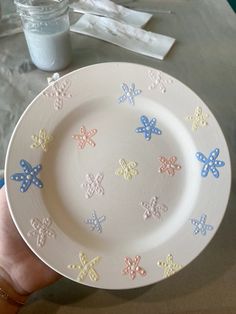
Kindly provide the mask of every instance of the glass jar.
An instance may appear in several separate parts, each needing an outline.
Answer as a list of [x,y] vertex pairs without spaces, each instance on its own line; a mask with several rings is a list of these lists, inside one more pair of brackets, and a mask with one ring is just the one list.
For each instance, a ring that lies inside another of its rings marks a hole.
[[56,71],[64,69],[71,61],[71,46],[69,30],[70,27],[69,16],[68,0],[15,0],[15,3],[17,10],[21,17],[25,36],[32,61],[38,68],[47,71]]

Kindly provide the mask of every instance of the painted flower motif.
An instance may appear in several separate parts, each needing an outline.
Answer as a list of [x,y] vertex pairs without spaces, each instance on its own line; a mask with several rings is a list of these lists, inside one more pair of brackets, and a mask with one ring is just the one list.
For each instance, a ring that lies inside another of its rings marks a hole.
[[32,148],[32,149],[41,147],[46,153],[47,151],[47,147],[49,143],[53,140],[53,137],[47,134],[46,130],[41,128],[38,135],[32,135],[32,138],[33,142],[30,147]]
[[123,102],[127,101],[134,106],[135,102],[134,98],[140,94],[141,94],[142,91],[139,89],[135,89],[135,85],[133,82],[131,85],[131,87],[130,87],[125,83],[122,84],[122,88],[124,92],[124,94],[120,97],[119,97],[118,101],[119,103],[123,103]]
[[200,127],[203,127],[208,125],[208,124],[207,120],[209,116],[208,114],[204,114],[201,107],[196,107],[196,108],[193,115],[192,116],[188,116],[187,115],[186,120],[190,120],[192,123],[192,130],[195,131]]
[[54,108],[57,110],[63,109],[64,101],[67,98],[71,98],[72,96],[69,92],[68,94],[68,90],[70,86],[70,81],[66,80],[62,82],[55,81],[57,82],[55,82],[50,84],[51,87],[49,91],[45,91],[43,94],[44,96],[55,99],[54,100]]
[[115,174],[118,176],[123,176],[125,180],[131,180],[134,176],[138,175],[138,170],[134,168],[137,167],[137,163],[133,161],[126,162],[125,159],[121,159],[120,158],[119,163],[121,167],[116,170]]
[[200,153],[202,152],[197,152],[196,155],[197,159],[204,164],[202,169],[201,172],[201,176],[206,178],[210,170],[211,171],[214,177],[217,178],[219,177],[219,172],[217,168],[219,167],[223,167],[225,164],[225,162],[223,161],[217,160],[218,155],[219,157],[220,150],[217,148],[215,148],[209,155],[207,158],[204,154]]
[[42,247],[45,245],[47,237],[54,238],[56,237],[56,234],[54,230],[50,228],[52,224],[52,220],[49,218],[43,218],[43,220],[41,222],[38,218],[34,218],[32,219],[31,220],[31,224],[33,228],[33,230],[29,231],[27,235],[30,237],[32,236],[37,237],[37,245],[38,247]]
[[166,258],[166,261],[158,261],[156,265],[162,268],[163,268],[164,272],[164,277],[168,277],[174,274],[182,268],[182,265],[180,265],[174,262],[173,256],[170,254],[168,254]]
[[167,175],[174,176],[177,170],[178,172],[181,168],[181,166],[177,164],[176,165],[177,157],[173,156],[169,158],[169,159],[163,156],[162,155],[159,159],[162,164],[160,168],[159,167],[159,172],[162,173],[166,172],[169,174]]
[[139,275],[144,276],[146,275],[146,271],[140,266],[139,265],[141,258],[140,256],[136,256],[133,260],[129,257],[125,257],[124,260],[126,265],[122,272],[125,275],[129,274],[130,278],[133,280],[136,278],[137,274],[141,274]]
[[100,195],[104,195],[104,189],[101,184],[102,181],[104,176],[103,175],[102,173],[98,173],[95,177],[93,174],[87,174],[86,177],[87,182],[82,184],[81,187],[86,189],[85,197],[87,198],[91,198],[94,194]]
[[161,218],[161,214],[162,212],[166,212],[168,211],[168,207],[167,206],[163,204],[159,204],[158,202],[158,198],[157,196],[153,196],[150,200],[149,203],[145,202],[141,202],[140,204],[145,210],[143,216],[144,220],[145,220],[151,217],[156,218]]
[[100,233],[102,233],[102,224],[106,219],[106,217],[104,215],[99,217],[97,215],[95,209],[92,214],[92,217],[86,220],[85,223],[90,225],[90,228],[93,232],[94,230]]
[[89,261],[85,253],[82,252],[79,254],[80,262],[81,263],[68,265],[68,268],[73,269],[78,269],[79,271],[79,273],[77,279],[79,281],[83,282],[88,275],[91,281],[95,281],[99,280],[99,276],[97,272],[95,271],[94,266],[100,261],[101,257],[98,256]]
[[191,219],[191,223],[193,224],[195,228],[194,229],[194,233],[196,236],[199,232],[200,233],[205,236],[208,230],[209,231],[210,231],[214,229],[212,225],[206,224],[207,215],[206,214],[202,214],[200,218],[201,219]]
[[80,129],[80,133],[72,136],[74,139],[78,141],[78,146],[83,150],[87,143],[93,147],[97,146],[96,145],[96,144],[91,138],[97,133],[97,129],[93,129],[89,131],[86,130],[85,126],[82,126]]
[[162,76],[162,72],[160,71],[156,71],[150,70],[149,72],[149,76],[152,82],[152,84],[148,87],[150,91],[158,86],[161,92],[164,93],[166,92],[166,85],[174,82],[173,81],[172,79],[164,79]]
[[152,118],[149,122],[149,119],[144,115],[142,116],[141,116],[140,120],[143,125],[143,127],[140,127],[136,128],[136,132],[139,133],[144,133],[144,135],[145,139],[149,141],[151,138],[152,134],[155,134],[160,135],[162,133],[160,129],[156,127],[156,118]]
[[13,180],[22,182],[20,189],[21,192],[26,192],[31,185],[32,183],[39,188],[43,188],[43,184],[40,179],[37,178],[37,176],[42,168],[42,164],[41,166],[40,164],[34,167],[31,166],[27,161],[22,159],[20,162],[21,167],[22,167],[24,172],[22,173],[17,173],[13,174],[10,178]]

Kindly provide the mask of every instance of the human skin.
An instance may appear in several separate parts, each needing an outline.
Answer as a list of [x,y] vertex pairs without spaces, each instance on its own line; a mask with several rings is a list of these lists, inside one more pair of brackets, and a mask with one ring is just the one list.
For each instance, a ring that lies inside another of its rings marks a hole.
[[[21,237],[16,228],[11,217],[6,198],[6,192],[4,186],[0,191],[0,288],[4,289],[13,299],[25,301],[30,294],[38,290],[51,284],[61,277],[61,276],[46,265],[30,250]],[[9,314],[18,312],[18,306],[14,306],[9,304],[4,300],[0,298],[0,313],[4,313]]]

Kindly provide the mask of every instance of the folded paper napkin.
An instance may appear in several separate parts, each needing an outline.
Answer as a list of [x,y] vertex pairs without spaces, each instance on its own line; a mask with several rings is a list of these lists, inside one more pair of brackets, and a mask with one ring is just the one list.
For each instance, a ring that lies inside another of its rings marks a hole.
[[84,13],[97,15],[111,18],[116,20],[120,22],[126,23],[138,27],[142,27],[151,19],[152,15],[148,13],[135,11],[116,4],[109,0],[77,0],[70,4],[70,8],[72,8],[74,12]]
[[121,23],[112,19],[104,17],[87,14],[85,14],[74,24],[70,28],[71,31],[76,32],[98,38],[122,47],[135,52],[145,55],[163,60],[165,56],[174,44],[175,39],[170,37],[150,32],[144,30],[127,24]]

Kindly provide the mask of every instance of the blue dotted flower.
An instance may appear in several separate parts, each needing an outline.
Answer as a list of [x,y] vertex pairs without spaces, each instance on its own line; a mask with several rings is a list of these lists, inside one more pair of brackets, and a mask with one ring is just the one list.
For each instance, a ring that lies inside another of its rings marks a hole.
[[21,192],[26,192],[32,183],[39,188],[43,188],[43,184],[37,177],[38,174],[42,168],[42,164],[41,166],[40,164],[34,167],[33,167],[25,160],[21,160],[20,163],[21,167],[22,167],[24,172],[22,173],[17,173],[13,174],[10,178],[13,180],[22,182],[20,189]]
[[135,97],[140,94],[141,94],[142,91],[139,89],[135,89],[135,84],[133,83],[132,82],[131,87],[127,87],[129,86],[125,83],[123,83],[122,86],[121,86],[124,92],[124,94],[118,99],[119,103],[122,103],[126,101],[127,100],[130,104],[134,105],[135,104],[134,97]]
[[216,148],[210,153],[208,158],[203,154],[201,152],[197,152],[196,155],[197,159],[201,162],[205,164],[204,165],[201,172],[202,177],[206,177],[208,175],[209,171],[211,171],[214,177],[217,178],[219,177],[219,172],[217,168],[218,167],[222,167],[226,164],[225,163],[224,161],[217,160],[218,155],[219,157],[220,150],[217,148]]
[[194,233],[196,236],[199,232],[200,233],[205,236],[207,231],[209,231],[213,230],[213,226],[208,224],[206,224],[207,215],[206,214],[202,214],[200,218],[201,219],[191,219],[191,223],[193,224],[195,228],[194,229]]
[[92,214],[92,217],[86,220],[85,223],[90,225],[90,229],[93,231],[95,230],[100,233],[102,232],[102,223],[107,219],[105,218],[107,217],[103,216],[98,217],[95,210],[94,210]]
[[143,125],[143,127],[140,127],[136,128],[136,132],[139,133],[144,133],[144,135],[145,139],[149,141],[151,139],[151,135],[154,134],[160,135],[162,133],[161,130],[156,127],[156,118],[153,118],[149,121],[147,117],[143,115],[144,116],[141,116],[140,120]]

